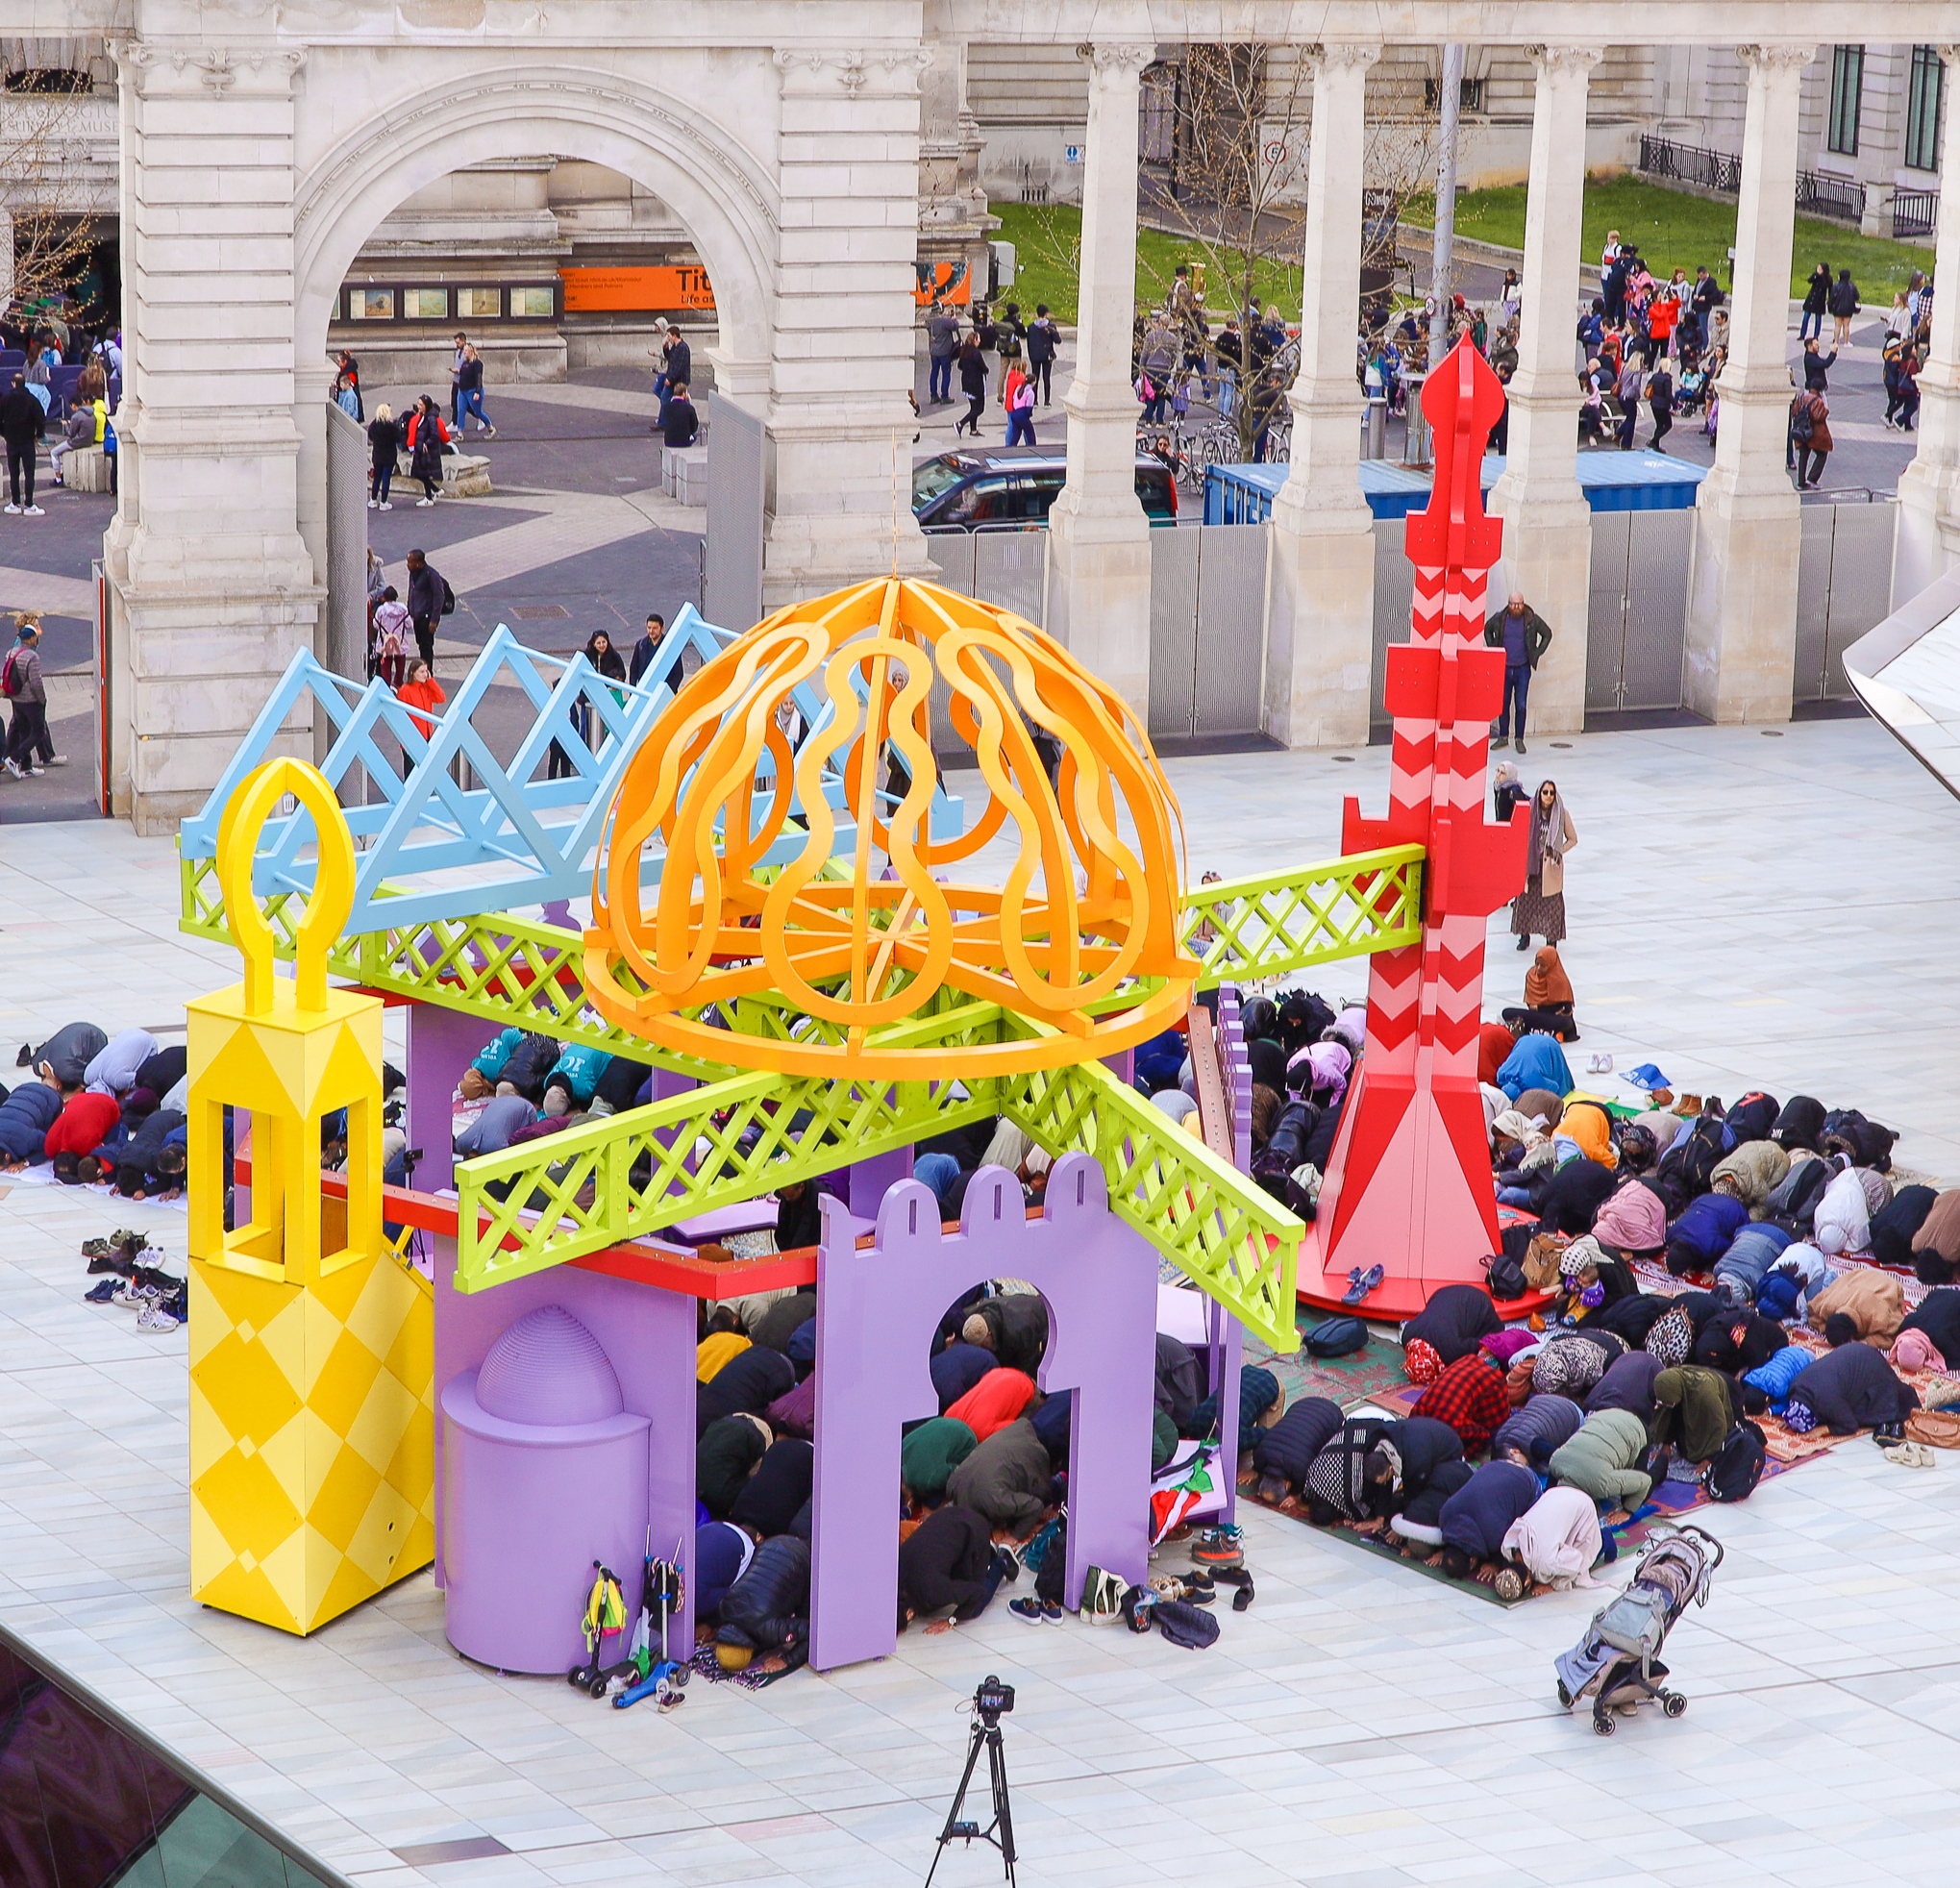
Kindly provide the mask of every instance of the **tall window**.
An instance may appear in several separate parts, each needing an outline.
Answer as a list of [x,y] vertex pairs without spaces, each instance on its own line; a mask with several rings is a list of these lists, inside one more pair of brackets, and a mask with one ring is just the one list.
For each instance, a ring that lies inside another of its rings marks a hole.
[[1938,169],[1939,130],[1943,81],[1943,62],[1935,46],[1920,45],[1913,47],[1905,129],[1904,161],[1906,167],[1929,172]]
[[1838,45],[1833,48],[1826,144],[1831,153],[1857,155],[1864,56],[1863,45]]

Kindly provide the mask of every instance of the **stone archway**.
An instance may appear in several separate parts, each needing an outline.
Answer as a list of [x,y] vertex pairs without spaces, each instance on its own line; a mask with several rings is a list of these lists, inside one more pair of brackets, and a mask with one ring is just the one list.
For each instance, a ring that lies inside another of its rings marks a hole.
[[772,336],[768,311],[777,259],[780,196],[768,172],[700,114],[683,114],[653,88],[629,78],[543,63],[459,75],[426,91],[407,110],[383,108],[342,137],[297,181],[294,209],[295,361],[307,367],[324,359],[329,310],[353,259],[384,216],[417,189],[457,169],[492,158],[540,150],[599,162],[631,177],[667,201],[689,232],[714,284],[722,337],[717,357],[740,393],[765,389]]

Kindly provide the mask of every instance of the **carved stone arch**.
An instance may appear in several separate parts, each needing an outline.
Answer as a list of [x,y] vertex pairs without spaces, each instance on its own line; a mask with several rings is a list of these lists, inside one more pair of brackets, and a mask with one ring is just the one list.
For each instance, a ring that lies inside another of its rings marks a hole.
[[631,78],[537,63],[456,76],[403,104],[387,106],[351,132],[299,180],[295,195],[295,359],[308,361],[323,355],[333,302],[359,251],[382,220],[414,192],[455,170],[494,158],[546,153],[602,163],[638,182],[670,205],[695,243],[714,286],[723,356],[751,362],[768,360],[780,199],[773,180],[752,156],[703,119]]

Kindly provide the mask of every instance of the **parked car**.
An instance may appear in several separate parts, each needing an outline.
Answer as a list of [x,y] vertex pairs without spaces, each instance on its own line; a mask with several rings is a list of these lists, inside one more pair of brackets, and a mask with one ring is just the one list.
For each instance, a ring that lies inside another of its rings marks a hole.
[[[914,514],[922,528],[972,530],[982,525],[1042,525],[1062,488],[1067,465],[1063,454],[1041,447],[955,449],[916,467],[912,491]],[[1134,489],[1152,525],[1176,525],[1178,514],[1177,486],[1171,471],[1155,458],[1138,455]]]

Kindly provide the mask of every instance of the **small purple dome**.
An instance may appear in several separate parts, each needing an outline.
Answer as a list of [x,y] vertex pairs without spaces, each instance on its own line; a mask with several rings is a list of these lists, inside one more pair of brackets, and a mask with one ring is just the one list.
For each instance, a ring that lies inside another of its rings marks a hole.
[[553,1304],[532,1311],[511,1324],[492,1344],[480,1371],[476,1390],[477,1404],[485,1413],[509,1422],[536,1427],[568,1427],[601,1421],[623,1413],[624,1400],[616,1374],[601,1344],[583,1324],[561,1306]]

